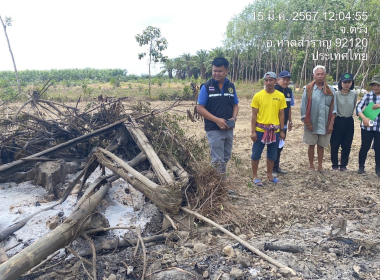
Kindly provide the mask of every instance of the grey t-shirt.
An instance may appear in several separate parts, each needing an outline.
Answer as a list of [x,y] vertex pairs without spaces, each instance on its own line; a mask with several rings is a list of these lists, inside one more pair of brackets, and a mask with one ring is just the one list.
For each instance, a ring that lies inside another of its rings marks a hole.
[[345,94],[340,91],[336,91],[335,95],[336,95],[337,112],[337,116],[344,117],[350,117],[352,116],[356,106],[357,100],[357,94],[355,90],[351,90],[346,94]]

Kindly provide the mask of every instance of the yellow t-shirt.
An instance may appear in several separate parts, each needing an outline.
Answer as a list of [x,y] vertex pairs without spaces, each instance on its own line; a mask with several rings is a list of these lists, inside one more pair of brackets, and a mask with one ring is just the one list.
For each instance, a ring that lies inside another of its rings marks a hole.
[[[283,93],[276,90],[272,93],[267,93],[264,89],[254,95],[252,100],[251,107],[258,109],[257,118],[257,122],[262,124],[269,125],[271,124],[276,125],[280,125],[279,116],[279,111],[287,107],[286,101]],[[265,132],[263,129],[256,127],[256,131]],[[279,130],[275,131],[278,132]]]

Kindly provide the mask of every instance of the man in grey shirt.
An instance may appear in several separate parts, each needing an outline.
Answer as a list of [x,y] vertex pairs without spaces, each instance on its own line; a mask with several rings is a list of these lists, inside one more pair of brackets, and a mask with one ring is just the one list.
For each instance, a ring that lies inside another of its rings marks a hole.
[[326,73],[325,67],[321,65],[317,65],[313,70],[313,75],[314,81],[307,85],[304,91],[301,104],[301,112],[302,120],[305,125],[304,127],[303,142],[308,145],[308,157],[310,166],[309,169],[310,172],[315,172],[314,159],[315,145],[317,145],[318,166],[317,168],[318,172],[325,172],[322,167],[322,163],[324,152],[324,148],[328,147],[333,129],[335,117],[337,112],[336,105],[336,100],[333,87],[329,86],[325,81]]

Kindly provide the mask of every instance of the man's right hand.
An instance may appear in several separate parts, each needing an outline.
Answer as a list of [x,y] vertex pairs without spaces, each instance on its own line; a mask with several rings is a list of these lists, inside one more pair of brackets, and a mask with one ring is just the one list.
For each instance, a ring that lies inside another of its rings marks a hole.
[[251,135],[251,138],[253,142],[256,142],[257,140],[257,135],[256,131],[253,131]]
[[219,128],[223,130],[223,129],[227,129],[228,128],[227,124],[226,124],[224,119],[222,118],[217,118],[215,121],[215,122],[218,126]]
[[313,132],[313,129],[312,124],[308,124],[310,125],[306,125],[307,129],[312,132]]

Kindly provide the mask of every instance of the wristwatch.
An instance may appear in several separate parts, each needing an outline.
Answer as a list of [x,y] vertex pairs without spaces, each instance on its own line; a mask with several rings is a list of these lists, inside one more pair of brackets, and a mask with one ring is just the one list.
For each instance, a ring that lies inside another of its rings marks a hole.
[[233,118],[236,122],[237,118],[237,117],[230,117]]
[[279,130],[285,132],[285,128],[283,128],[281,129]]

